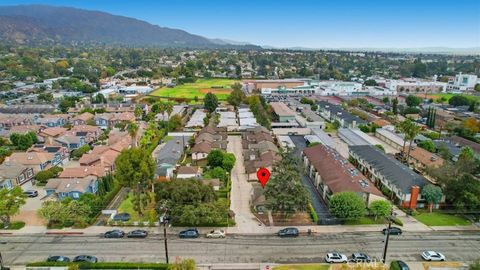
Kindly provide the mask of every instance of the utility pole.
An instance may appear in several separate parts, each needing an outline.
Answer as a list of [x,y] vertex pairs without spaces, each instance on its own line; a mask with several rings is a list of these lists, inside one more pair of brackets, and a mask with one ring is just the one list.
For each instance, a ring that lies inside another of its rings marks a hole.
[[386,232],[386,237],[384,243],[385,243],[383,251],[383,255],[382,262],[385,263],[386,263],[386,259],[388,246],[389,241],[390,231],[392,223],[394,216],[393,207],[392,207],[390,216],[388,218],[388,228]]
[[167,235],[167,231],[166,233],[167,226],[169,223],[169,218],[167,214],[168,210],[167,206],[166,208],[166,203],[165,201],[161,207],[160,206],[160,211],[163,211],[163,213],[161,217],[160,218],[160,224],[163,224],[164,243],[165,253],[166,262],[168,265],[169,261],[168,248]]

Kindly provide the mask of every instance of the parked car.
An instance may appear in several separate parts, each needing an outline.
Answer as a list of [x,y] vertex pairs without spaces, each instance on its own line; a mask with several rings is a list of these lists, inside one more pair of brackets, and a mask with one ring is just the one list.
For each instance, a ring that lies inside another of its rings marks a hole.
[[285,228],[280,230],[277,234],[281,237],[297,237],[299,235],[299,231],[298,229],[293,227],[288,227],[290,228]]
[[410,270],[409,266],[403,261],[399,260],[398,260],[396,261],[395,261],[398,265],[400,268],[400,270]]
[[146,238],[148,236],[148,232],[144,230],[136,230],[128,232],[127,237],[128,238]]
[[47,258],[47,262],[70,262],[70,258],[69,258],[65,256],[60,256],[56,255],[58,256],[51,256]]
[[38,191],[34,190],[27,190],[23,192],[24,194],[25,195],[30,198],[33,198],[38,196]]
[[423,251],[421,255],[424,260],[429,261],[445,261],[445,256],[442,254],[438,252],[434,251]]
[[325,256],[325,261],[328,263],[347,263],[348,261],[348,259],[346,255],[338,253],[327,253],[326,258]]
[[207,239],[208,238],[225,238],[226,236],[226,234],[224,230],[213,230],[206,234]]
[[110,230],[112,231],[107,231],[104,235],[105,238],[123,238],[125,236],[125,232],[121,230]]
[[113,218],[114,221],[120,221],[125,222],[130,220],[131,218],[130,214],[128,213],[120,213],[116,214]]
[[351,257],[351,261],[356,262],[371,262],[371,259],[367,254],[358,252],[359,253],[353,253]]
[[180,232],[179,235],[180,238],[197,238],[199,237],[199,233],[197,229],[195,228],[191,229],[188,229]]
[[[402,230],[400,228],[396,227],[391,227],[390,230],[390,235],[400,235],[402,234]],[[387,233],[388,228],[384,228],[382,231],[384,235]]]
[[94,263],[98,262],[98,261],[97,257],[89,255],[78,255],[80,256],[76,256],[73,260],[73,262],[81,262]]

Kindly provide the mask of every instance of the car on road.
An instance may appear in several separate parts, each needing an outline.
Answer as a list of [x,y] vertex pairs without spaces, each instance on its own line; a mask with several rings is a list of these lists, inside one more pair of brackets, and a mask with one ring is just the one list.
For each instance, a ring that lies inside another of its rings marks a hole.
[[188,229],[180,232],[179,235],[180,238],[198,238],[200,236],[198,230],[195,228],[191,229]]
[[120,221],[125,222],[130,220],[131,219],[131,215],[128,213],[120,213],[116,214],[113,218],[114,221]]
[[359,252],[357,253],[353,253],[351,257],[351,261],[354,262],[371,262],[371,259],[367,254]]
[[148,232],[144,230],[133,230],[135,231],[131,231],[127,233],[127,238],[146,238],[148,236]]
[[113,230],[105,232],[104,237],[105,238],[123,238],[125,236],[125,232],[121,230]]
[[58,256],[50,256],[47,258],[47,262],[70,262],[70,258],[69,258],[65,256],[60,256],[56,255]]
[[403,261],[399,260],[393,262],[395,263],[399,266],[400,270],[410,270],[409,266]]
[[[390,233],[388,234],[393,235],[400,235],[402,234],[402,230],[400,228],[396,227],[391,227],[390,229]],[[382,231],[382,232],[384,235],[387,234],[388,228],[384,228]]]
[[347,263],[348,261],[348,259],[346,255],[338,253],[334,252],[336,253],[327,253],[327,255],[325,257],[325,261],[328,263]]
[[97,257],[89,255],[78,255],[80,256],[76,256],[73,260],[73,262],[81,262],[94,263],[98,262],[98,261]]
[[429,261],[445,261],[445,256],[441,253],[434,251],[423,251],[421,255],[424,260]]
[[281,237],[297,237],[299,235],[299,231],[298,229],[293,227],[288,227],[290,228],[285,228],[280,230],[277,234]]
[[224,230],[213,230],[206,234],[207,239],[208,238],[225,238],[226,236],[226,234]]
[[23,192],[24,194],[25,195],[30,198],[33,198],[38,196],[38,191],[34,190],[27,190]]

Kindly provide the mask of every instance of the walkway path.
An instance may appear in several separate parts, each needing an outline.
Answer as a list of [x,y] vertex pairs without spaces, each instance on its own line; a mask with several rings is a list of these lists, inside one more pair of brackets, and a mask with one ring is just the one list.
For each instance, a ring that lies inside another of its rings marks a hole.
[[257,231],[260,223],[251,212],[250,205],[250,201],[252,189],[252,185],[247,180],[244,168],[244,164],[241,140],[241,136],[228,136],[228,140],[227,151],[234,154],[236,158],[236,162],[231,175],[232,180],[231,195],[231,204],[230,208],[235,214],[235,219],[236,225],[234,230],[238,233],[251,233]]

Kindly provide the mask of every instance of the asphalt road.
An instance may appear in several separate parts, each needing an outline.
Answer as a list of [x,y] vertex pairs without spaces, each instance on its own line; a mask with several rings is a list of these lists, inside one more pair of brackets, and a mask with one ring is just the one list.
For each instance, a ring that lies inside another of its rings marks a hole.
[[[322,262],[326,252],[337,251],[349,255],[353,252],[364,251],[372,257],[381,258],[384,236],[380,233],[365,233],[324,234],[316,236],[302,236],[297,238],[283,239],[273,236],[230,236],[224,239],[180,239],[173,235],[169,236],[169,252],[171,261],[178,256],[184,258],[193,258],[199,263],[260,263],[264,262],[273,263]],[[56,236],[52,235],[22,236],[0,236],[0,248],[6,265],[22,265],[29,262],[38,261],[43,261],[50,255],[63,255],[71,257],[81,254],[95,255],[102,261],[127,261],[164,262],[164,247],[161,235],[153,235],[146,239],[105,239],[98,236]],[[476,232],[430,232],[428,233],[406,233],[400,236],[391,236],[387,260],[400,259],[407,261],[421,261],[420,252],[426,250],[434,250],[444,253],[448,260],[470,262],[480,257],[480,234]]]

